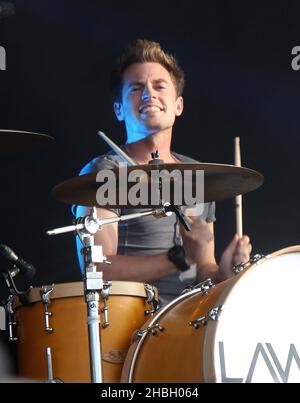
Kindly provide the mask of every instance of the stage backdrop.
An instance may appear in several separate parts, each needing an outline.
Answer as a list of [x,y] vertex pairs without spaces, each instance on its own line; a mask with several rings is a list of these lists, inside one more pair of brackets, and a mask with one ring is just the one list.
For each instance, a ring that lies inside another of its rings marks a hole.
[[[298,125],[300,72],[292,68],[292,49],[300,43],[300,7],[296,2],[271,7],[261,4],[257,7],[243,3],[209,4],[201,2],[195,9],[195,1],[173,2],[160,2],[159,6],[132,1],[113,2],[61,0],[19,0],[12,2],[15,6],[14,15],[0,15],[0,45],[5,51],[5,69],[0,70],[0,128],[33,131],[53,136],[56,142],[42,152],[0,157],[1,190],[1,242],[8,244],[22,257],[32,261],[38,270],[32,284],[36,286],[55,282],[64,283],[81,279],[76,258],[74,236],[70,234],[50,238],[45,234],[48,229],[72,224],[70,207],[53,199],[50,194],[51,189],[63,180],[77,175],[81,167],[94,156],[105,152],[109,149],[97,135],[97,130],[101,129],[119,145],[125,140],[123,127],[114,118],[108,84],[109,71],[115,58],[129,41],[135,38],[145,38],[158,41],[178,58],[186,73],[185,110],[175,126],[173,149],[203,162],[233,163],[233,141],[235,136],[241,136],[242,165],[260,171],[265,177],[265,185],[244,197],[244,230],[252,239],[254,252],[266,254],[288,246],[300,243],[299,218],[300,191],[298,184],[300,138]],[[235,232],[234,199],[217,203],[216,240],[216,253],[218,257]],[[0,288],[2,299],[7,295],[3,283]],[[6,262],[1,258],[1,268],[6,268]]]

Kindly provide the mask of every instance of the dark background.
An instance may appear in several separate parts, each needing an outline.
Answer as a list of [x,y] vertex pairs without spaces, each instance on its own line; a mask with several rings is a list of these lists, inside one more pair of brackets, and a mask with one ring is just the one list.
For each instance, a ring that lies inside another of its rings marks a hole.
[[[42,152],[35,154],[25,153],[20,156],[0,157],[1,187],[1,241],[9,245],[21,256],[33,262],[38,272],[32,284],[37,285],[54,282],[61,283],[80,280],[73,235],[69,234],[51,238],[46,235],[46,230],[71,224],[72,217],[68,206],[54,200],[50,194],[52,187],[66,179],[77,175],[81,167],[94,156],[109,150],[96,133],[99,128],[120,145],[125,139],[123,128],[114,118],[108,84],[109,71],[115,58],[129,41],[138,37],[159,41],[165,49],[175,54],[186,72],[185,111],[175,126],[173,149],[205,162],[233,163],[233,140],[236,135],[241,137],[242,165],[260,171],[265,177],[265,185],[244,197],[244,229],[251,237],[254,251],[266,254],[300,242],[298,205],[300,201],[298,181],[298,168],[300,140],[298,127],[300,73],[291,69],[291,49],[300,44],[300,6],[295,2],[275,2],[269,3],[212,1],[208,2],[184,1],[139,2],[131,1],[114,2],[61,0],[15,0],[15,16],[0,19],[0,45],[5,47],[7,55],[7,71],[0,71],[0,128],[34,131],[55,137],[55,144]],[[218,257],[235,232],[234,199],[217,203],[216,252]],[[4,298],[6,291],[2,283],[0,297]],[[1,270],[7,266],[1,259]]]

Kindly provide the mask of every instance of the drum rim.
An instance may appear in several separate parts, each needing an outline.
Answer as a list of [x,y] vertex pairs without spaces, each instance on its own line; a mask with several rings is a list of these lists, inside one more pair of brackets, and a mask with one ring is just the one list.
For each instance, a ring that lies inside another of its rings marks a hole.
[[[128,353],[125,360],[122,371],[121,381],[131,383],[133,382],[133,373],[135,365],[137,359],[143,343],[145,339],[149,334],[146,331],[138,341],[131,360]],[[198,288],[185,293],[181,295],[159,310],[154,317],[150,321],[146,321],[146,323],[142,326],[140,330],[144,330],[154,325],[159,319],[163,315],[168,311],[175,305],[176,305],[183,300],[202,291]],[[130,359],[129,370],[126,371],[126,360]],[[126,380],[123,380],[123,375],[126,376]]]
[[[72,297],[84,296],[83,290],[84,286],[83,282],[78,282],[60,283],[56,283],[49,285],[34,287],[30,290],[27,297],[29,303],[41,302],[41,297],[40,293],[41,287],[54,287],[53,291],[50,296],[50,300]],[[109,291],[109,295],[113,295],[138,297],[148,298],[146,291],[145,287],[145,283],[141,282],[121,281],[112,281],[112,285]],[[14,308],[23,305],[19,302],[15,301]],[[158,295],[157,288],[153,286],[154,291],[156,296]],[[17,297],[14,298],[18,299]]]

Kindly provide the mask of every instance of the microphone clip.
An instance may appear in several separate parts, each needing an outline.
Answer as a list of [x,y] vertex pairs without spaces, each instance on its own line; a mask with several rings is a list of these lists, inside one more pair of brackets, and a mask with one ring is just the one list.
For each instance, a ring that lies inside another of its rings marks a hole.
[[9,294],[13,296],[14,295],[18,296],[18,297],[20,301],[23,305],[28,305],[29,303],[27,296],[29,292],[33,287],[31,286],[24,290],[19,290],[14,280],[14,278],[20,271],[20,269],[14,264],[12,264],[10,268],[6,271],[2,271],[1,274],[4,279],[5,283],[8,288],[9,292]]

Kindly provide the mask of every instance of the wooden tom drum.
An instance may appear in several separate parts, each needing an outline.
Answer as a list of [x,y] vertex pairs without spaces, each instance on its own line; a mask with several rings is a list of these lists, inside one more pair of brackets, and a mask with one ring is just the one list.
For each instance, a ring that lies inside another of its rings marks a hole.
[[[49,305],[43,304],[48,286],[33,288],[29,293],[28,297],[29,305],[22,305],[15,300],[15,315],[17,326],[17,357],[19,374],[24,377],[46,381],[48,377],[46,354],[47,347],[51,347],[53,377],[64,382],[90,382],[90,368],[87,317],[87,306],[85,302],[82,282],[57,284],[49,294]],[[107,302],[109,326],[103,327],[104,319],[102,311],[100,331],[102,350],[103,382],[119,382],[123,363],[130,344],[132,333],[143,325],[148,318],[148,313],[153,307],[153,303],[147,302],[151,299],[150,295],[153,291],[155,305],[158,301],[156,289],[148,285],[140,283],[120,281],[114,281],[110,287]],[[103,309],[103,300],[99,300]]]

